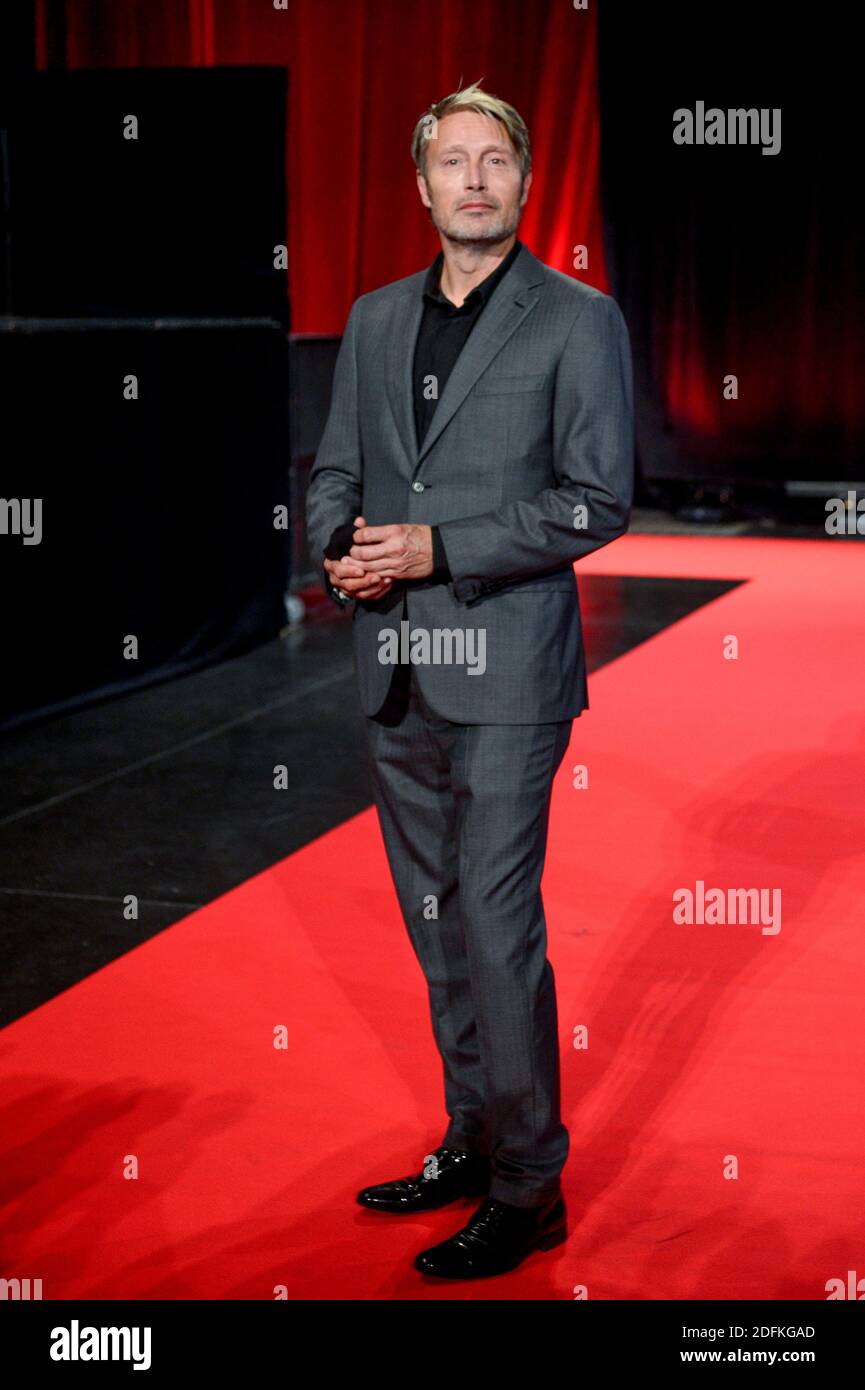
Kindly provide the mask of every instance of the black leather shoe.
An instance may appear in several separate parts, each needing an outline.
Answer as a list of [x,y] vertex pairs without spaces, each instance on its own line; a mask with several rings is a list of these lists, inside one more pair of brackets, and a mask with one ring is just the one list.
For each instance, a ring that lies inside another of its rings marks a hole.
[[567,1235],[565,1203],[560,1195],[540,1207],[522,1208],[489,1197],[484,1201],[464,1228],[444,1242],[419,1253],[415,1260],[415,1268],[427,1275],[456,1279],[482,1278],[503,1273],[515,1268],[535,1249],[548,1250],[562,1243]]
[[477,1196],[489,1191],[490,1171],[489,1159],[485,1155],[442,1147],[425,1157],[423,1171],[415,1175],[361,1189],[356,1200],[362,1205],[375,1210],[396,1213],[427,1211],[436,1209],[460,1198]]

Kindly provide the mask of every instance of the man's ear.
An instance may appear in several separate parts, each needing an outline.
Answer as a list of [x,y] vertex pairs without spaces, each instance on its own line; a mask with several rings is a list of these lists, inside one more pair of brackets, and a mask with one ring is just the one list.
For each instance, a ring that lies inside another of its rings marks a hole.
[[431,204],[425,176],[418,170],[416,170],[416,176],[418,189],[422,201],[425,207],[430,208]]
[[522,193],[520,201],[520,207],[524,206],[527,199],[532,180],[532,171],[529,171],[526,175],[524,181]]

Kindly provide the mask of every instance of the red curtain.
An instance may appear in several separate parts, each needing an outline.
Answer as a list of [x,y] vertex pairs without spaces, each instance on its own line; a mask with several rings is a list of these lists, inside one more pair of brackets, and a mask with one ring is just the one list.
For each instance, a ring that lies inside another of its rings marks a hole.
[[[434,258],[440,243],[417,194],[409,147],[414,124],[430,102],[473,80],[512,103],[528,123],[533,149],[534,181],[518,234],[545,263],[606,290],[599,183],[599,130],[596,73],[596,5],[579,11],[567,0],[357,0],[286,0],[285,9],[275,9],[271,0],[37,0],[37,64],[79,68],[139,66],[285,65],[290,73],[287,147],[289,282],[293,332],[341,333],[352,301],[357,295],[422,268]],[[574,270],[574,246],[588,247],[587,269]]]

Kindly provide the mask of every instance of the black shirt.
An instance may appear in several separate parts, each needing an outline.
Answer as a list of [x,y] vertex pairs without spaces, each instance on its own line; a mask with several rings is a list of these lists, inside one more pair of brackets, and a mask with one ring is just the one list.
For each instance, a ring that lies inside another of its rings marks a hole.
[[[439,285],[444,258],[441,250],[429,269],[422,290],[424,307],[415,348],[413,370],[415,423],[418,448],[422,445],[447,381],[465,343],[490,297],[521,249],[521,242],[517,239],[511,250],[495,270],[471,290],[462,305],[458,306],[444,296]],[[429,400],[426,395],[431,376],[437,384],[436,396]]]

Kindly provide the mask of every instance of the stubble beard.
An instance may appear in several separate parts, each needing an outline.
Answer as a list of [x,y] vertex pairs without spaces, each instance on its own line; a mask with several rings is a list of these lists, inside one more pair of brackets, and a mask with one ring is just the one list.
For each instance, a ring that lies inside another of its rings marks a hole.
[[448,221],[443,221],[436,213],[434,207],[430,209],[430,216],[434,226],[447,240],[456,245],[475,246],[495,244],[503,241],[515,233],[521,220],[522,209],[519,203],[509,215],[498,209],[498,214],[491,219],[485,219],[476,229],[457,224],[458,213]]

